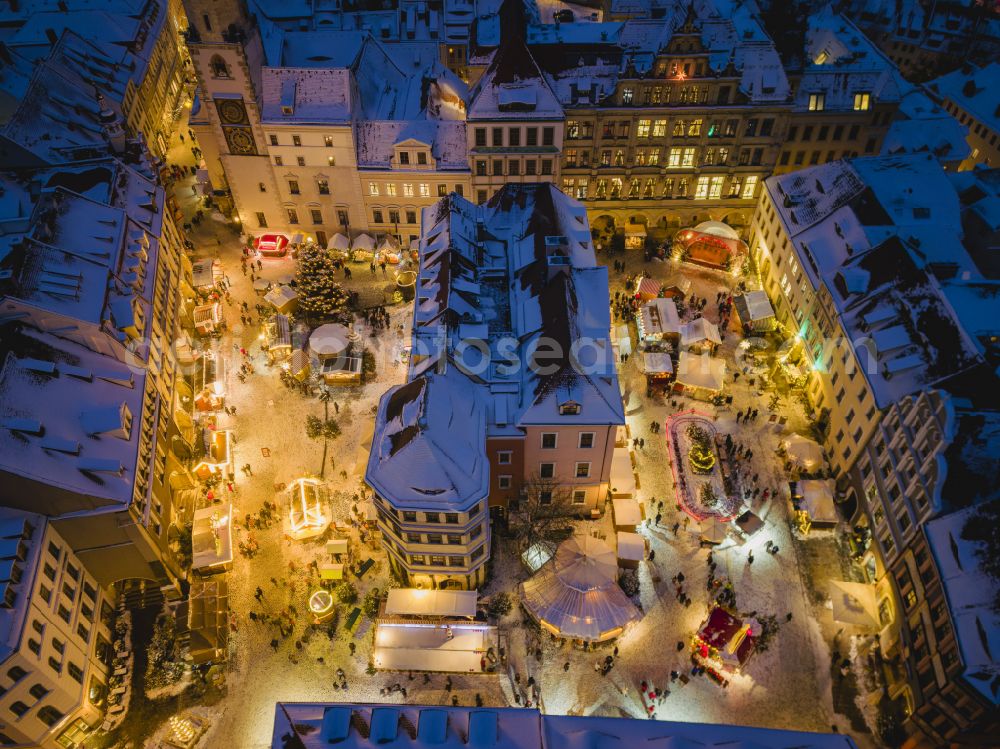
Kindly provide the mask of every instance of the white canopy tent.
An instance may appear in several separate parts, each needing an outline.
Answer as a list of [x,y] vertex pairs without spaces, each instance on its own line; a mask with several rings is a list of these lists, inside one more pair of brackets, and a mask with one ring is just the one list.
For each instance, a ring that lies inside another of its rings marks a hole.
[[801,468],[810,471],[820,467],[824,461],[824,455],[822,447],[813,440],[798,434],[793,433],[784,439],[782,444],[791,462]]
[[385,607],[385,616],[462,617],[475,618],[478,595],[476,591],[445,590],[428,590],[408,588],[397,588],[389,590]]
[[801,497],[800,506],[808,515],[811,522],[815,524],[836,524],[838,520],[834,498],[834,482],[830,479],[823,480],[804,480],[797,482],[797,487]]
[[634,497],[636,490],[635,474],[629,450],[623,447],[614,449],[610,477],[610,488],[613,497]]
[[700,355],[683,351],[679,354],[676,382],[687,388],[715,393],[721,392],[725,382],[726,365],[724,360],[704,354]]
[[336,356],[346,350],[350,339],[350,332],[344,325],[333,323],[318,326],[311,334],[309,340],[309,349],[320,358]]
[[721,338],[718,327],[704,317],[700,317],[680,326],[680,342],[683,347],[699,346],[707,344],[713,346],[721,345]]
[[617,556],[607,544],[593,537],[578,535],[563,543],[557,551],[555,560],[521,586],[523,603],[528,611],[548,630],[558,635],[592,641],[602,641],[618,636],[627,625],[639,618],[639,612],[617,584]]
[[878,608],[874,585],[844,581],[831,580],[829,584],[829,588],[833,611],[833,616],[836,621],[857,626],[871,631],[879,629]]
[[620,531],[616,533],[617,541],[617,555],[619,562],[638,562],[643,560],[645,555],[645,542],[642,536],[636,533]]
[[616,530],[624,530],[633,531],[643,522],[643,516],[641,507],[637,501],[630,497],[618,497],[613,500],[613,508],[614,526]]
[[352,243],[352,248],[357,249],[371,251],[375,249],[375,241],[370,235],[363,233],[355,237]]
[[327,245],[327,249],[330,250],[345,251],[349,249],[350,245],[350,240],[344,234],[336,233],[329,241]]
[[673,364],[670,355],[664,352],[644,352],[641,364],[642,373],[648,376],[668,376],[673,374]]

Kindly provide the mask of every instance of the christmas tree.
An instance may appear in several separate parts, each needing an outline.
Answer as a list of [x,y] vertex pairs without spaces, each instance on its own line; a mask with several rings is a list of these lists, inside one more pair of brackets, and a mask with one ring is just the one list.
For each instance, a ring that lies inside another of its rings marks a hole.
[[310,321],[331,320],[342,322],[349,322],[348,304],[349,296],[340,284],[336,282],[334,259],[325,249],[315,245],[310,245],[299,252],[297,274],[297,288],[300,312]]

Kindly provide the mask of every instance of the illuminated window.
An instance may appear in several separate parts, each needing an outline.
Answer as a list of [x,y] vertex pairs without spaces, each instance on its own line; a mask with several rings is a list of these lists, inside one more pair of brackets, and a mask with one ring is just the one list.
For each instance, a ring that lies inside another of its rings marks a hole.
[[430,197],[430,188],[429,184],[425,183],[421,183],[419,186],[419,193],[421,197]]
[[414,191],[412,183],[403,183],[403,193],[404,197],[414,197]]
[[651,131],[651,120],[645,119],[639,119],[637,125],[637,137],[642,138],[649,138]]
[[665,137],[667,133],[667,119],[658,119],[654,121],[652,133],[653,137]]
[[825,108],[825,93],[814,93],[809,95],[808,106],[809,111],[823,111]]
[[854,93],[853,108],[856,111],[866,111],[870,109],[870,93],[865,92]]
[[397,189],[395,183],[386,183],[386,195],[389,196],[393,196],[393,197],[397,195]]
[[748,200],[754,198],[759,177],[755,175],[746,178],[743,188],[742,198]]
[[372,180],[369,184],[369,192],[371,196],[377,196],[380,194],[378,184]]
[[706,175],[698,178],[696,185],[694,197],[697,200],[707,199],[708,195],[708,185],[709,179]]

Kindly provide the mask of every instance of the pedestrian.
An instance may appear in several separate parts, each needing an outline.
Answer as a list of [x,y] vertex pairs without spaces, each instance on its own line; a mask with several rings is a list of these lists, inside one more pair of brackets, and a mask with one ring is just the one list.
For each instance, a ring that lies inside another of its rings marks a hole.
[[790,612],[786,614],[786,622],[791,622],[793,618],[793,614]]
[[261,587],[257,586],[255,593],[255,597],[258,602],[260,602],[264,595],[264,593]]
[[655,557],[655,550],[651,549],[648,558],[650,562],[654,561]]
[[257,267],[258,271],[262,270],[262,266],[263,266],[262,262],[259,258],[256,262]]
[[748,564],[751,565],[753,564],[754,560],[753,552],[751,550],[748,554]]
[[567,662],[565,662],[563,668],[564,672],[568,672],[570,668],[570,664],[567,660]]
[[680,526],[680,522],[675,522],[675,523],[672,527],[672,531],[675,536],[677,535]]
[[681,652],[684,648],[684,644],[683,641],[678,641],[676,647],[677,652]]
[[655,525],[659,526],[662,518],[662,514],[658,512],[655,518]]

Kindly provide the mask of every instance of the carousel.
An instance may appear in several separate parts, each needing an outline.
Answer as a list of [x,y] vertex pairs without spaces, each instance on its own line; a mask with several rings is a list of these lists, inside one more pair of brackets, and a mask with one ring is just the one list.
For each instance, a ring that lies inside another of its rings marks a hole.
[[324,509],[325,501],[325,492],[322,482],[316,479],[300,478],[292,482],[285,491],[288,510],[285,526],[285,536],[296,541],[318,536],[325,533],[330,524],[330,518]]

